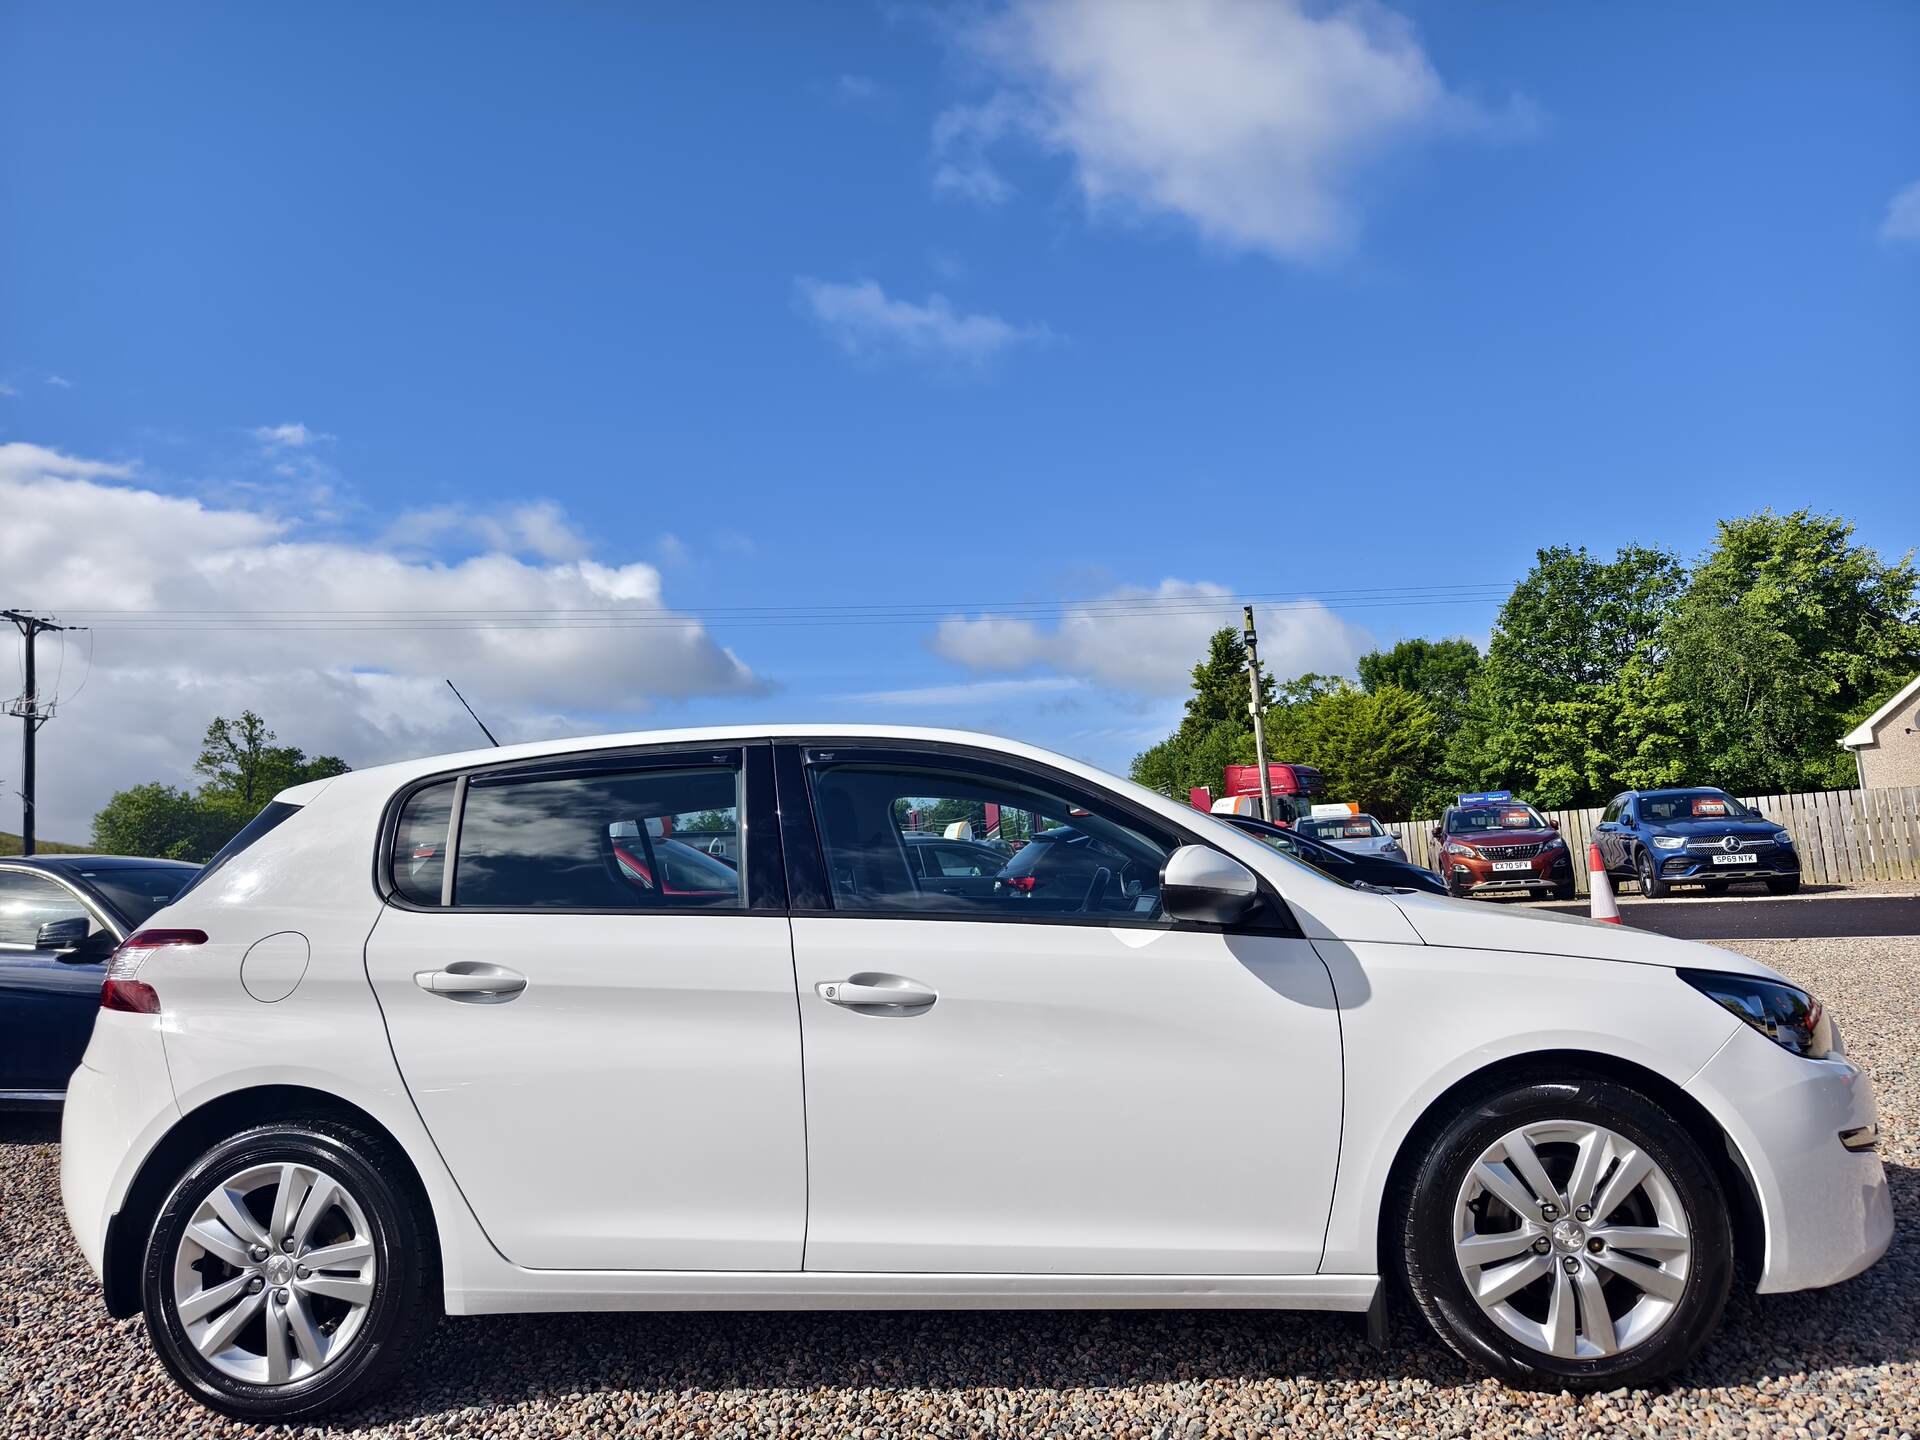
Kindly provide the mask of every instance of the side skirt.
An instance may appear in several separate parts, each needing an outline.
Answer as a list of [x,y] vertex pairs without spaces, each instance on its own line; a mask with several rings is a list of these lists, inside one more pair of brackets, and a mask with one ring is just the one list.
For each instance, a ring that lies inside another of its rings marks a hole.
[[444,1298],[448,1314],[590,1311],[747,1311],[965,1309],[1077,1309],[1236,1308],[1368,1312],[1374,1303],[1380,1279],[1372,1275],[1249,1276],[870,1273],[837,1272],[631,1272],[520,1270],[515,1286],[449,1290]]

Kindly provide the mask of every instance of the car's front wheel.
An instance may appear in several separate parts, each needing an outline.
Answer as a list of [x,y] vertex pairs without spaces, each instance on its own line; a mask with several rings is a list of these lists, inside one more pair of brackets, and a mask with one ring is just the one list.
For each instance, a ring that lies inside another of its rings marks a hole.
[[1464,1357],[1516,1386],[1593,1390],[1652,1383],[1677,1370],[1709,1336],[1725,1306],[1733,1270],[1732,1238],[1722,1191],[1695,1143],[1656,1103],[1634,1089],[1596,1075],[1509,1084],[1468,1104],[1430,1140],[1405,1200],[1403,1240],[1406,1277],[1415,1300],[1441,1338]]
[[146,1323],[160,1357],[177,1381],[202,1404],[246,1420],[284,1421],[321,1414],[365,1397],[390,1379],[432,1318],[432,1244],[424,1203],[404,1182],[380,1139],[332,1122],[299,1122],[255,1127],[215,1145],[196,1161],[167,1198],[151,1231],[142,1274]]
[[1670,886],[1659,877],[1658,864],[1650,850],[1643,848],[1637,851],[1635,862],[1635,872],[1641,894],[1648,898],[1661,898],[1669,893]]

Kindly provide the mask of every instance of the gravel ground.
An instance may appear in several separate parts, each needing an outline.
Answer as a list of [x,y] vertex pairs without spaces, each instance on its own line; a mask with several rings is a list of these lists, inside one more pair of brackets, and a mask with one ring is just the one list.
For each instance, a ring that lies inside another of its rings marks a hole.
[[[1370,1349],[1349,1317],[1218,1312],[500,1317],[444,1321],[402,1384],[370,1409],[299,1433],[378,1436],[1168,1436],[1768,1435],[1913,1437],[1920,1430],[1920,1019],[1920,939],[1753,942],[1740,947],[1826,996],[1841,1019],[1850,1050],[1876,1079],[1899,1230],[1892,1253],[1864,1276],[1827,1292],[1735,1300],[1722,1331],[1673,1388],[1585,1397],[1522,1394],[1480,1379],[1402,1316],[1389,1353]],[[110,1322],[58,1211],[55,1129],[42,1121],[0,1116],[0,1413],[7,1438],[226,1436],[261,1433],[211,1415],[182,1398],[151,1356],[140,1320]]]

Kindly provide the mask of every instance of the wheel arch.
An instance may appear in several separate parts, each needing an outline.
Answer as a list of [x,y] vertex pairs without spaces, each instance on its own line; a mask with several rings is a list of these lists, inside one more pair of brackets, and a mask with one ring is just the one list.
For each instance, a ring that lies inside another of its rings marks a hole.
[[329,1120],[354,1126],[379,1138],[401,1169],[401,1180],[414,1190],[428,1219],[429,1260],[438,1274],[441,1260],[438,1222],[427,1186],[403,1143],[371,1113],[336,1095],[301,1085],[277,1084],[251,1087],[221,1094],[182,1116],[156,1144],[141,1164],[118,1211],[109,1219],[102,1257],[102,1284],[107,1311],[118,1319],[140,1312],[142,1259],[147,1238],[166,1197],[192,1160],[213,1144],[246,1127],[266,1121]]
[[1636,1062],[1600,1052],[1561,1048],[1502,1058],[1462,1077],[1433,1099],[1403,1136],[1393,1160],[1378,1217],[1377,1243],[1382,1277],[1404,1289],[1403,1257],[1393,1238],[1410,1202],[1414,1173],[1434,1135],[1465,1106],[1496,1089],[1537,1079],[1563,1079],[1573,1070],[1629,1086],[1650,1097],[1676,1121],[1698,1145],[1728,1200],[1738,1268],[1744,1284],[1757,1276],[1765,1259],[1765,1226],[1757,1189],[1746,1163],[1727,1131],[1701,1102],[1669,1078]]

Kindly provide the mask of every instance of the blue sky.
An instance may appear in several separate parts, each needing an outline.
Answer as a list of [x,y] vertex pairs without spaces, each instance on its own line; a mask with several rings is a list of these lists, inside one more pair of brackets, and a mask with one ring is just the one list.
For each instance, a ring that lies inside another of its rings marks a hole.
[[[182,776],[206,717],[251,698],[287,739],[365,763],[468,740],[436,686],[448,671],[512,734],[763,718],[860,717],[996,728],[1120,767],[1177,714],[1183,672],[1234,595],[1323,598],[1262,613],[1275,669],[1334,668],[1407,634],[1486,636],[1500,594],[1543,544],[1657,543],[1695,554],[1723,515],[1812,504],[1853,517],[1863,540],[1898,555],[1920,536],[1920,9],[1901,3],[1792,7],[1157,6],[1025,0],[1010,5],[277,7],[14,4],[0,15],[0,387],[1,602],[86,611],[607,609],[695,622],[609,632],[131,630],[109,615],[65,656],[63,717],[44,733],[42,833],[75,836],[113,784]],[[1440,604],[1380,590],[1475,585]],[[8,737],[0,828],[17,814]],[[768,623],[799,606],[835,624]],[[1173,605],[1092,603],[1148,593]]]

